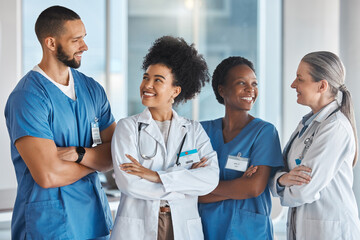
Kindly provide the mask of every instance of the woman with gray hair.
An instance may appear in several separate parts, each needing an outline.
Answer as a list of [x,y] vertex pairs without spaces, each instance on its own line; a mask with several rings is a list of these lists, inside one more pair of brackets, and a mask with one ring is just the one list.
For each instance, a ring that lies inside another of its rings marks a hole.
[[289,207],[287,230],[288,239],[314,239],[318,240],[343,239],[360,239],[360,225],[356,200],[352,189],[353,181],[353,168],[356,162],[358,153],[356,127],[351,97],[345,85],[345,69],[339,57],[330,52],[321,51],[310,53],[304,56],[298,67],[296,79],[290,86],[297,91],[297,103],[311,107],[311,112],[303,117],[287,144],[283,153],[286,168],[282,171],[277,172],[271,182],[272,195],[280,197],[281,205]]

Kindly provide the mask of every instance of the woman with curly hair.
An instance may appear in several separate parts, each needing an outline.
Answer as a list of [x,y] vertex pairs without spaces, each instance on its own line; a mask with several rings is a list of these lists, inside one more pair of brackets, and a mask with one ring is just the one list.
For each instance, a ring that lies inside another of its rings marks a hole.
[[116,183],[122,194],[112,234],[112,239],[154,239],[203,239],[202,226],[197,207],[197,200],[199,195],[204,195],[212,191],[218,183],[218,169],[217,156],[211,145],[209,138],[199,123],[179,116],[171,107],[175,104],[187,101],[195,96],[209,79],[208,69],[205,61],[192,45],[188,45],[182,38],[165,36],[156,40],[143,60],[143,80],[140,86],[140,94],[143,104],[146,108],[142,113],[122,119],[118,123],[112,141],[112,153]]
[[[214,92],[219,103],[225,105],[225,116],[211,121],[202,122],[203,127],[209,136],[212,144],[218,155],[220,172],[220,182],[214,191],[205,196],[199,197],[199,209],[202,220],[205,239],[216,240],[235,239],[268,240],[273,239],[273,230],[270,216],[271,210],[271,199],[268,184],[269,178],[278,168],[283,166],[280,144],[277,131],[273,125],[249,114],[249,113],[258,96],[258,83],[253,65],[249,60],[241,57],[229,57],[221,62],[214,71],[212,82]],[[221,227],[217,226],[221,223]]]

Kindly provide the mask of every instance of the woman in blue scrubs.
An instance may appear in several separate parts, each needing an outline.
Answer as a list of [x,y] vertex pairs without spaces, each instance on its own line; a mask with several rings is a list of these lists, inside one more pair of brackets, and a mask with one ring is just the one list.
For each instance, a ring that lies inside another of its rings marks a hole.
[[205,239],[262,239],[273,239],[273,229],[270,216],[271,210],[271,201],[270,192],[267,185],[270,177],[279,168],[283,167],[282,155],[277,130],[273,125],[249,114],[252,107],[258,95],[257,81],[253,64],[247,59],[240,57],[229,57],[221,62],[214,71],[212,82],[214,92],[219,103],[225,105],[225,117],[201,123],[209,136],[213,147],[217,151],[220,171],[220,182],[216,189],[209,194],[199,198],[199,210],[202,220]]

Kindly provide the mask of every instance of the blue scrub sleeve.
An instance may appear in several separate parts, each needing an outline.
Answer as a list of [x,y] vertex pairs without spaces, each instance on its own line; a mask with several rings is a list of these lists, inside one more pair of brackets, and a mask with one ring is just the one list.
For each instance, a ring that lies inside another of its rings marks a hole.
[[274,167],[283,167],[283,160],[282,156],[280,143],[277,131],[275,127],[271,124],[267,124],[262,128],[257,137],[254,143],[250,159],[251,159],[251,165],[264,165]]
[[11,142],[14,144],[16,140],[22,137],[27,136],[31,136],[40,138],[51,139],[53,140],[53,135],[48,122],[49,117],[49,109],[47,104],[44,99],[36,94],[26,91],[16,91],[11,94],[9,98],[6,106],[5,113],[8,129],[10,134]]
[[105,92],[103,88],[101,86],[101,92],[100,90],[102,102],[101,109],[101,115],[99,125],[100,132],[101,131],[105,129],[111,125],[115,120],[111,112],[111,108]]

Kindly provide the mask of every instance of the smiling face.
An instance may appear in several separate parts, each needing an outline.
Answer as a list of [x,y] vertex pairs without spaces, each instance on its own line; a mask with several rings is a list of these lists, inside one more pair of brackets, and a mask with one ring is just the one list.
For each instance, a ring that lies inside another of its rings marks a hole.
[[85,35],[86,37],[86,31],[83,22],[80,20],[72,20],[70,21],[66,21],[64,25],[64,29],[60,36],[56,38],[57,42],[56,54],[56,58],[65,65],[74,68],[79,68],[81,64],[82,52],[89,50],[84,40]]
[[297,70],[297,76],[296,78],[291,85],[292,88],[296,89],[297,95],[297,103],[301,104],[302,105],[308,106],[313,109],[315,109],[318,103],[321,96],[321,92],[319,91],[321,86],[322,81],[316,82],[315,82],[310,74],[310,69],[311,71],[310,65],[304,62],[300,62],[300,63]]
[[140,86],[140,95],[142,100],[142,104],[146,106],[150,109],[167,110],[172,108],[172,100],[176,98],[181,90],[181,86],[173,86],[174,79],[174,75],[172,74],[171,69],[166,66],[162,64],[155,64],[149,66],[143,76],[143,80]]
[[225,106],[232,109],[237,110],[241,110],[250,111],[256,99],[258,94],[258,90],[257,86],[258,84],[255,73],[249,66],[245,65],[237,65],[229,70],[226,76],[225,85],[219,85],[219,94],[223,97]]

